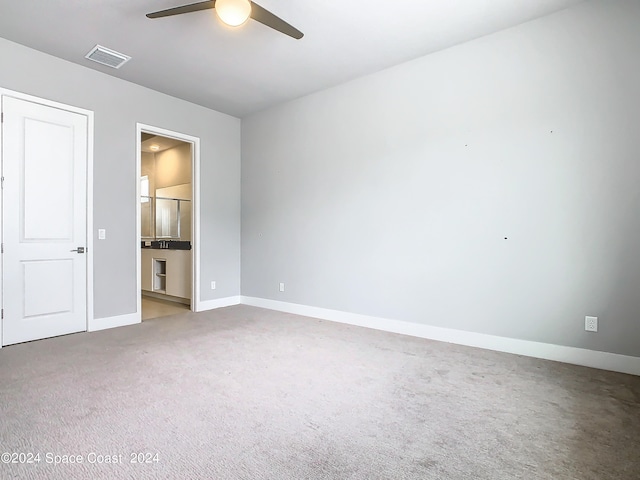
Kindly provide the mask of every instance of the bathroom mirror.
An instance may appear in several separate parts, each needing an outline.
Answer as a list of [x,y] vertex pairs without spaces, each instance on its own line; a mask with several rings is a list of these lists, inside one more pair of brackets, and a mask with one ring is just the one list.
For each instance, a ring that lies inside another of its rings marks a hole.
[[168,198],[156,197],[155,202],[156,213],[155,218],[155,222],[156,230],[155,234],[156,238],[169,239],[180,239],[180,200]]
[[153,220],[152,198],[147,196],[141,196],[141,238],[153,238],[152,218]]

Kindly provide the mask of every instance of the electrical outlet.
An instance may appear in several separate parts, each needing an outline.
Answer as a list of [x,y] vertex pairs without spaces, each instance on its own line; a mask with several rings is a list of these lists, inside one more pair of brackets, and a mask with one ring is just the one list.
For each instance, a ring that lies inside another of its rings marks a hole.
[[285,284],[283,283],[279,283],[279,290],[280,292],[284,292],[285,290]]
[[215,281],[211,281],[211,289],[214,290],[216,289],[216,283]]
[[598,330],[598,317],[589,316],[585,316],[585,330],[588,331],[593,332],[597,332]]

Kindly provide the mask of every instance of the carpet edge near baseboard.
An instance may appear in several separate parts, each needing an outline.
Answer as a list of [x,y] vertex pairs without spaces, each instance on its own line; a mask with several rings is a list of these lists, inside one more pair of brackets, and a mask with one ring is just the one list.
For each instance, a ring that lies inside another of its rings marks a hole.
[[364,315],[256,297],[240,296],[241,304],[358,326],[433,340],[543,359],[640,376],[640,357],[636,357],[575,347],[531,341],[452,329]]

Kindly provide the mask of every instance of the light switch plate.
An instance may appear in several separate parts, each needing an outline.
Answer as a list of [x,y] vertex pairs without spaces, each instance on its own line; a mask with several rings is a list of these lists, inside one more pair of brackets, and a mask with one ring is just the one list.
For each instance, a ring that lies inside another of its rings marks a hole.
[[103,240],[106,239],[106,229],[98,229],[98,238],[99,240]]

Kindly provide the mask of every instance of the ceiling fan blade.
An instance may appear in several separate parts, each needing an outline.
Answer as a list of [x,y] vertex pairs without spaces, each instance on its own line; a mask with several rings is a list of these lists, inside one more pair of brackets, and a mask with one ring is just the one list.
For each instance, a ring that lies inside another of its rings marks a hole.
[[168,9],[147,14],[146,13],[146,17],[151,18],[158,18],[182,14],[204,10],[209,9],[213,9],[215,6],[215,0],[210,1],[205,1],[187,5],[185,5]]
[[251,2],[251,18],[261,23],[278,31],[296,39],[299,39],[303,37],[303,33],[298,30],[283,20],[257,4],[255,2]]

